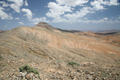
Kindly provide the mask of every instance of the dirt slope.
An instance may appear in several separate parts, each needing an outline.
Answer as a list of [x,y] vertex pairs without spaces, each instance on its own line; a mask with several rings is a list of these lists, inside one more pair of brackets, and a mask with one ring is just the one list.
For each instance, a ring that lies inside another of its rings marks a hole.
[[[55,62],[61,62],[62,68],[65,68],[64,70],[62,69],[62,71],[67,70],[66,64],[71,61],[78,62],[76,63],[83,64],[88,63],[88,62],[93,64],[98,61],[98,65],[104,64],[115,65],[112,63],[118,63],[120,58],[120,47],[118,46],[113,45],[109,43],[103,42],[101,38],[99,38],[99,39],[93,36],[92,37],[84,35],[80,35],[75,33],[65,32],[52,27],[46,23],[42,22],[41,22],[36,25],[37,26],[31,27],[21,26],[13,29],[4,33],[0,36],[0,50],[1,56],[4,58],[3,63],[5,59],[5,61],[12,60],[18,61],[22,59],[24,60],[31,61],[33,62],[27,64],[31,65],[33,64],[39,66],[40,64],[37,64],[37,61],[41,62],[42,65],[41,66],[41,68],[48,69],[48,74],[50,69],[55,67],[59,64]],[[49,77],[48,76],[47,72],[45,75],[41,74],[45,77]],[[43,65],[42,62],[46,61],[45,62]],[[54,65],[54,61],[55,63],[57,65]],[[70,79],[67,80],[71,80],[71,77]],[[23,63],[24,64],[28,62]],[[45,79],[46,78],[42,79],[45,80]],[[72,70],[74,69],[69,69]]]

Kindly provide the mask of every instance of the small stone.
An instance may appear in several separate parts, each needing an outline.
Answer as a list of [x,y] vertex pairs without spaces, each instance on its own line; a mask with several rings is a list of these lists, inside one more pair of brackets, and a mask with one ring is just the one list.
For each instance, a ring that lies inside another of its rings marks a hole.
[[29,73],[29,76],[32,77],[33,77],[34,74],[33,73]]
[[101,72],[98,72],[98,74],[101,74]]
[[14,69],[10,70],[13,72],[14,72]]
[[22,80],[26,80],[24,76]]
[[107,78],[103,77],[102,80],[105,80]]
[[14,73],[15,76],[18,76],[19,74],[19,72]]
[[71,72],[70,76],[73,80],[74,78],[74,74],[72,73]]
[[111,76],[111,73],[108,74]]
[[95,72],[90,72],[90,75],[93,75],[94,73]]
[[116,73],[116,75],[119,75],[119,73]]
[[84,71],[80,70],[81,73]]
[[11,73],[10,72],[9,77],[11,77],[15,74]]
[[86,64],[83,64],[83,67],[86,67]]
[[94,71],[94,69],[91,70]]
[[77,80],[76,76],[75,75],[73,80]]
[[16,78],[15,74],[14,76],[13,74],[13,78]]
[[95,65],[97,62],[98,61],[95,61]]
[[5,76],[1,75],[0,77],[3,78]]
[[24,72],[20,72],[17,76],[20,78],[17,80],[20,80],[24,78],[27,73],[28,72],[22,73]]
[[31,78],[29,74],[28,74],[24,76],[26,77],[25,78],[28,80],[32,79],[32,76]]
[[89,74],[90,72],[89,71],[85,71],[85,74]]
[[93,75],[93,78],[96,78],[96,75]]
[[54,74],[52,77],[51,75],[51,79],[55,79],[55,78]]
[[3,74],[6,74],[7,72],[8,71],[4,71]]
[[33,80],[37,80],[34,76],[32,79]]
[[33,75],[36,77],[34,78],[38,78],[38,74]]
[[18,77],[18,80],[22,80],[22,77]]
[[109,72],[109,70],[106,71]]
[[80,72],[80,70],[77,70],[77,72]]

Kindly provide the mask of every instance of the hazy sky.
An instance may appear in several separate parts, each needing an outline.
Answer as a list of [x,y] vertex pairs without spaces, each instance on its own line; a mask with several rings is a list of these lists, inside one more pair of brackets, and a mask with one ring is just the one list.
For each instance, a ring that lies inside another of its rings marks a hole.
[[0,29],[3,30],[7,30],[12,29],[19,26],[23,26],[22,25],[31,27],[35,25],[39,22],[41,21],[46,22],[54,27],[63,29],[76,30],[110,30],[114,29],[116,30],[120,30],[120,0],[119,1],[117,0],[0,0]]

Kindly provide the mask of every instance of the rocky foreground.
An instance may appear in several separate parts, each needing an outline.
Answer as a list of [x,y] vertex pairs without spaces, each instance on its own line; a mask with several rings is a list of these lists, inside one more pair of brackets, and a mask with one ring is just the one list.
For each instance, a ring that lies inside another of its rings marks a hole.
[[[66,60],[66,62],[65,62],[57,60],[42,60],[38,59],[34,60],[26,60],[22,59],[20,60],[16,59],[12,59],[10,60],[1,60],[0,63],[0,80],[120,80],[120,63],[118,62],[117,64],[110,62],[106,62],[102,63],[98,62],[85,62],[78,65],[74,64],[69,65]],[[19,67],[25,65],[27,64],[32,67],[38,70],[40,77],[39,79],[38,74],[33,73],[21,72],[20,73]]]

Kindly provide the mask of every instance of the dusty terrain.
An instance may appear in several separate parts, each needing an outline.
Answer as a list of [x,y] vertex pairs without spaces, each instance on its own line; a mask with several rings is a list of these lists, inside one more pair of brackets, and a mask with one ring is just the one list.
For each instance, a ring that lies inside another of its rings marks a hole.
[[[41,22],[36,25],[37,26],[31,27],[21,26],[6,32],[0,33],[0,80],[19,80],[18,77],[19,71],[19,67],[24,65],[27,64],[34,68],[35,68],[39,71],[41,80],[120,80],[120,33],[111,34],[107,35],[102,35],[96,34],[92,32],[78,32],[74,31],[70,32],[71,31],[66,31],[54,28],[46,23],[42,22]],[[71,65],[67,64],[70,62],[74,62],[78,64],[80,65]],[[20,79],[23,80],[25,79]]]

